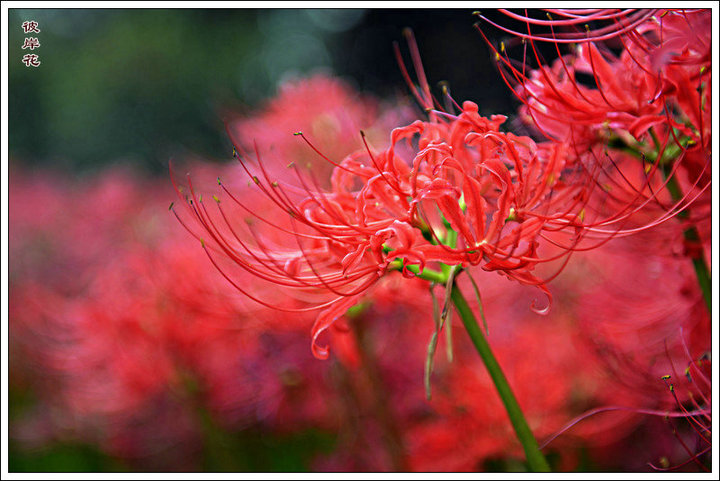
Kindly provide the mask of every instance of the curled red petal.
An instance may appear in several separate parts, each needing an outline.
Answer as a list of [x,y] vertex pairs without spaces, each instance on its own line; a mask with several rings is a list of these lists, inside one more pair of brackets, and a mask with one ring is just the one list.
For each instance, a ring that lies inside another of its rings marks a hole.
[[312,328],[311,333],[312,338],[311,349],[314,356],[319,359],[324,360],[329,357],[329,350],[328,346],[321,346],[317,344],[317,340],[320,334],[327,329],[342,315],[353,305],[356,303],[360,296],[355,296],[351,297],[341,298],[337,302],[326,309],[319,314]]

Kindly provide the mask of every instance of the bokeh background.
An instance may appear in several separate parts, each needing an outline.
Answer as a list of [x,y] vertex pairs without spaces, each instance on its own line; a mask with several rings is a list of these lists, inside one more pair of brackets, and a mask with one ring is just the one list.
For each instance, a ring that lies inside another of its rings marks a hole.
[[[457,325],[455,365],[438,352],[435,404],[425,402],[421,371],[433,323],[415,323],[432,309],[425,287],[389,284],[359,316],[364,327],[350,342],[340,331],[331,336],[337,358],[323,363],[310,356],[309,320],[295,329],[248,315],[247,302],[233,296],[198,247],[166,209],[175,196],[169,180],[169,161],[195,165],[194,175],[211,182],[234,161],[226,126],[242,118],[258,138],[280,138],[302,128],[284,124],[288,132],[273,132],[271,118],[282,117],[284,101],[300,124],[317,118],[302,119],[292,95],[302,91],[279,86],[320,74],[342,80],[343,87],[317,79],[316,104],[339,99],[343,108],[386,129],[422,115],[403,80],[392,46],[397,41],[410,66],[403,29],[412,28],[432,87],[445,81],[454,99],[476,101],[482,114],[513,114],[518,104],[503,84],[471,10],[365,9],[13,9],[9,10],[10,295],[10,472],[199,471],[523,470],[522,458],[475,354]],[[585,257],[560,278],[553,291],[568,301],[554,310],[552,323],[529,312],[534,292],[487,276],[480,280],[495,348],[529,412],[532,427],[547,438],[576,415],[614,403],[675,408],[665,384],[628,365],[667,369],[663,341],[671,337],[673,354],[679,353],[676,318],[682,318],[690,346],[703,345],[707,324],[687,260],[653,256],[635,259],[637,245],[629,242],[610,252]],[[647,462],[676,464],[687,459],[672,430],[688,434],[689,425],[626,413],[592,419],[547,452],[554,468],[578,470],[649,470]],[[23,21],[39,23],[39,68],[22,64]],[[338,155],[354,147],[357,128],[335,124]],[[642,272],[644,295],[624,297],[630,273]],[[586,335],[601,310],[610,321],[595,339]],[[616,320],[630,318],[653,332],[650,341],[637,329]],[[398,459],[398,439],[405,443],[408,459]],[[355,357],[358,351],[377,353],[377,360]],[[659,277],[681,280],[658,289]],[[268,113],[264,109],[271,98],[283,99]],[[613,311],[618,297],[627,302]],[[708,358],[697,365],[709,370]],[[486,29],[493,41],[499,33]]]
[[[9,134],[10,154],[16,163],[46,165],[81,173],[96,170],[113,163],[132,163],[153,174],[165,174],[168,159],[193,153],[217,160],[228,160],[229,146],[222,121],[256,107],[276,91],[279,82],[290,77],[320,71],[337,74],[362,91],[386,98],[407,93],[393,50],[393,42],[404,43],[403,28],[412,28],[421,47],[425,68],[435,83],[448,79],[453,96],[478,102],[486,112],[511,111],[512,99],[496,78],[495,68],[483,40],[474,29],[472,11],[464,9],[450,10],[275,9],[265,10],[184,9],[174,10],[134,9],[66,9],[26,10],[14,9],[10,11],[9,115],[13,122]],[[22,62],[23,20],[33,18],[41,24],[40,68],[27,68]]]

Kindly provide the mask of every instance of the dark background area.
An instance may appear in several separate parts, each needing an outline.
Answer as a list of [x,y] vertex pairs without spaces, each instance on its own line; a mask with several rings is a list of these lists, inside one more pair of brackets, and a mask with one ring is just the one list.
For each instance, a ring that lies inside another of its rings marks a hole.
[[[275,92],[278,83],[288,76],[308,74],[320,69],[340,76],[361,90],[385,98],[409,94],[393,52],[393,42],[398,42],[409,68],[411,64],[402,30],[408,27],[414,31],[431,86],[446,80],[456,101],[475,100],[485,114],[512,112],[517,104],[499,78],[491,53],[473,24],[478,20],[471,10],[372,9],[368,10],[225,9],[52,9],[32,10],[12,9],[9,13],[10,50],[9,55],[9,146],[11,162],[28,166],[49,166],[77,174],[93,172],[113,163],[135,164],[148,173],[165,175],[168,159],[195,154],[210,160],[228,160],[230,149],[222,123],[226,118],[250,112]],[[42,64],[38,68],[27,67],[21,62],[23,37],[38,36],[41,46],[34,50]],[[37,20],[41,33],[26,35],[20,27],[25,20]],[[488,25],[484,30],[494,38],[500,33]]]

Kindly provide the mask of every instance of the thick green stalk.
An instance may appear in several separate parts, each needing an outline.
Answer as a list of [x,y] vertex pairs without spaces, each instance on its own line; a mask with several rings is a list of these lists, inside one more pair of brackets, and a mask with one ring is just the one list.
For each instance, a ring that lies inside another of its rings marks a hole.
[[472,311],[457,285],[453,285],[451,295],[453,301],[466,329],[489,373],[505,407],[518,439],[523,447],[530,470],[534,472],[549,472],[550,468],[535,439],[527,423],[519,405],[505,376],[474,316]]
[[[709,270],[704,258],[702,257],[698,257],[692,259],[697,278],[709,313],[713,312],[712,311],[711,279]],[[684,232],[685,236],[688,241],[699,241],[696,230],[694,229],[689,229]]]
[[[689,143],[691,139],[687,137],[680,139],[681,147],[674,143],[663,144],[652,129],[648,131],[658,152],[651,151],[645,152],[640,148],[627,145],[620,137],[614,137],[609,140],[609,146],[615,149],[623,151],[644,161],[656,162],[659,154],[663,152],[659,164],[667,181],[666,187],[675,203],[681,200],[683,196],[678,182],[672,172],[674,162]],[[703,255],[701,254],[691,256],[699,286],[702,292],[708,311],[712,312],[711,279],[710,271]],[[700,239],[698,231],[694,225],[690,225],[683,232],[685,240],[691,245],[696,245],[700,243]],[[682,221],[688,219],[689,215],[688,208],[677,214]]]
[[[712,312],[711,278],[710,272],[701,249],[691,255],[690,256],[695,270],[696,276],[706,304],[708,312]],[[670,193],[673,200],[677,202],[683,197],[678,183],[675,176],[670,176],[671,170],[670,166],[664,166],[663,171],[667,179],[667,188]],[[694,225],[690,225],[682,232],[687,243],[691,246],[700,245],[700,237],[696,227]],[[688,219],[689,215],[688,208],[677,214],[679,219],[684,220]]]
[[[662,171],[664,176],[667,180],[667,188],[674,202],[680,201],[683,197],[680,186],[676,178],[672,173],[673,167],[673,163],[688,144],[690,140],[689,138],[681,139],[682,148],[673,142],[664,146],[660,141],[652,127],[649,132],[658,151],[655,158],[664,150],[663,158],[661,159]],[[711,281],[710,272],[702,252],[694,252],[691,257],[699,286],[702,292],[708,311],[712,311]],[[684,230],[683,234],[686,241],[689,245],[700,245],[700,237],[696,227],[691,225]],[[686,209],[678,213],[678,218],[685,220],[689,218],[689,211]]]
[[[505,407],[517,437],[523,447],[530,470],[534,472],[550,472],[550,468],[535,439],[508,382],[485,337],[472,311],[457,285],[453,283],[451,291],[451,298],[473,343],[489,373],[499,395]],[[407,269],[417,274],[419,278],[440,284],[447,283],[448,273],[440,272],[425,268],[421,274],[417,265],[408,265]],[[402,265],[399,261],[393,268],[400,269]]]

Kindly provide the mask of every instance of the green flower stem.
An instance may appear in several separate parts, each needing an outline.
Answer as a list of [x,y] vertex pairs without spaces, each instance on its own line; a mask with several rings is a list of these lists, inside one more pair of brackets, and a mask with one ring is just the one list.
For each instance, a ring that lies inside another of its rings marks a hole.
[[[709,269],[702,251],[698,255],[690,256],[695,270],[696,276],[706,304],[708,312],[712,312],[711,278]],[[678,202],[683,196],[680,187],[675,176],[669,176],[671,168],[671,167],[664,167],[663,171],[667,179],[667,188],[671,195],[673,201]],[[688,244],[693,245],[700,245],[700,237],[696,227],[692,225],[683,231],[684,237]],[[677,214],[679,219],[683,220],[687,220],[689,216],[688,208]]]
[[457,285],[453,285],[451,297],[469,335],[485,365],[494,383],[498,393],[505,407],[518,439],[522,445],[525,452],[528,465],[532,472],[550,472],[550,468],[535,439],[508,382],[491,350],[489,345],[472,311]]
[[417,275],[419,278],[440,284],[444,285],[447,281],[448,275],[442,272],[435,271],[431,269],[425,268],[420,275],[420,270],[418,265],[407,265],[406,268],[409,271]]
[[[682,149],[691,144],[691,139],[687,137],[681,137],[680,142],[682,148],[673,142],[667,145],[659,163],[667,182],[666,186],[674,202],[678,201],[684,197],[675,176],[671,176],[674,160],[682,153]],[[654,131],[650,129],[650,134],[657,152],[651,151],[644,152],[637,146],[633,147],[625,144],[623,140],[616,136],[609,138],[609,146],[615,149],[623,151],[641,160],[655,163],[660,152],[664,147]],[[691,257],[699,286],[702,292],[708,311],[712,312],[711,279],[710,271],[703,255]],[[684,230],[683,234],[686,241],[691,245],[700,243],[700,237],[696,227],[692,225]],[[686,221],[689,217],[689,213],[686,209],[677,214],[679,219]]]
[[[550,468],[535,439],[530,429],[519,405],[505,376],[476,320],[474,315],[458,286],[454,283],[451,290],[451,297],[467,331],[488,371],[508,414],[518,439],[523,447],[530,470],[534,472],[550,472]],[[421,273],[418,265],[406,265],[406,269],[416,274],[419,278],[443,285],[448,282],[449,273],[441,272],[426,268]],[[391,269],[402,269],[402,263],[397,259]]]
[[[680,201],[683,197],[681,189],[676,177],[672,175],[673,165],[665,159],[668,158],[674,160],[681,154],[682,150],[677,144],[673,143],[666,147],[665,152],[661,161],[663,175],[667,180],[667,188],[674,202]],[[710,272],[702,252],[698,255],[690,256],[693,264],[697,279],[705,301],[708,311],[711,312],[712,308],[711,283]],[[691,225],[683,231],[684,239],[691,245],[700,245],[700,237],[696,227]],[[658,151],[656,159],[663,147],[659,139],[653,129],[651,128],[649,132]],[[678,218],[682,220],[687,220],[690,212],[686,209],[678,213]],[[689,145],[689,138],[681,138],[680,142],[683,148]]]

